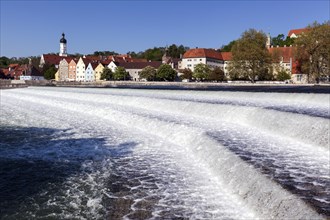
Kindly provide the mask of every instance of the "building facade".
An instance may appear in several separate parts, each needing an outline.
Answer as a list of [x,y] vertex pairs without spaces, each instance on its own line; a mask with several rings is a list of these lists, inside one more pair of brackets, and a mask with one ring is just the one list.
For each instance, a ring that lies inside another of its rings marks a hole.
[[68,79],[70,81],[75,81],[76,79],[76,66],[77,64],[75,60],[73,59],[69,62]]
[[62,59],[59,64],[59,81],[68,81],[69,77],[69,64],[66,59]]
[[85,75],[86,65],[83,58],[81,57],[80,57],[77,63],[76,68],[76,81],[85,81]]
[[101,75],[103,71],[104,67],[105,66],[101,63],[100,62],[94,70],[95,80],[97,81],[101,80]]
[[193,71],[196,65],[201,63],[207,65],[212,69],[216,67],[224,68],[224,62],[222,58],[221,53],[216,51],[216,50],[211,49],[197,48],[195,49],[191,49],[186,52],[183,56],[181,63],[181,68],[183,69],[187,68]]

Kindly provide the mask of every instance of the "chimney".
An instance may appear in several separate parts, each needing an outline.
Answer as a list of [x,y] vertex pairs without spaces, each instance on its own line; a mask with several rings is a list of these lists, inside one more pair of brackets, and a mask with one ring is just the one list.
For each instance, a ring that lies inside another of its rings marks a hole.
[[280,45],[275,46],[278,48],[279,46]]
[[283,46],[286,47],[286,45]]
[[183,55],[181,53],[180,55],[180,59],[182,59]]
[[289,46],[292,47],[292,45]]

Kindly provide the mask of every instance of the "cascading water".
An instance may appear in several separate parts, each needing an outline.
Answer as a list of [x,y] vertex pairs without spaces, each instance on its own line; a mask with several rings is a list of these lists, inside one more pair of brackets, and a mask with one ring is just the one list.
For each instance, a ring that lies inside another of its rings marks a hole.
[[20,218],[101,219],[107,218],[148,219],[178,218],[201,219],[251,219],[262,218],[321,219],[330,217],[329,118],[330,94],[309,94],[175,91],[155,90],[46,88],[32,88],[1,91],[0,204],[0,219]]

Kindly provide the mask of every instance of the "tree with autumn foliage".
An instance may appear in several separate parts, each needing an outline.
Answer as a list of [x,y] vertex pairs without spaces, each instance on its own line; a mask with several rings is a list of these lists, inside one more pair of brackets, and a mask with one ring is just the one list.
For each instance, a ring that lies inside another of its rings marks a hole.
[[314,82],[318,83],[322,78],[330,78],[330,70],[329,72],[330,64],[330,23],[329,21],[322,24],[316,22],[311,25],[307,26],[307,31],[302,34],[295,40],[296,46],[296,50],[295,55],[297,59],[301,66],[301,72],[307,74],[308,78],[308,82]]

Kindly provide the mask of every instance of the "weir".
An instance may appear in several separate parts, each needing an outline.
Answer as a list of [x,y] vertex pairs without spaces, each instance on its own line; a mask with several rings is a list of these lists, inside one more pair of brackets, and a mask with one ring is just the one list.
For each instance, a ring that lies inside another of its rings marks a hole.
[[[102,176],[104,185],[97,185],[90,204],[99,204],[107,198],[119,205],[125,201],[129,203],[121,214],[112,215],[117,206],[111,208],[105,216],[124,216],[132,218],[145,210],[143,215],[153,218],[176,217],[221,219],[226,218],[243,219],[247,218],[292,219],[327,219],[330,215],[329,137],[329,112],[330,98],[328,94],[301,94],[267,93],[174,91],[55,88],[29,88],[2,91],[2,116],[14,109],[19,109],[16,118],[7,117],[2,123],[7,124],[20,124],[61,128],[70,127],[78,137],[86,136],[108,138],[108,148],[111,153],[105,153],[101,164],[111,164],[111,170],[99,169],[97,163],[93,165],[92,161],[83,166],[92,168],[95,181]],[[113,179],[127,187],[122,193],[111,186]],[[54,113],[51,120],[38,116],[49,113]],[[82,184],[71,177],[71,182],[77,185]],[[123,145],[116,144],[118,141],[128,143]],[[107,130],[108,126],[112,128],[111,135]],[[99,214],[107,211],[105,206]],[[20,118],[24,114],[28,121]],[[107,179],[111,174],[117,177]],[[88,184],[97,184],[91,180]],[[62,153],[55,150],[55,154]]]

